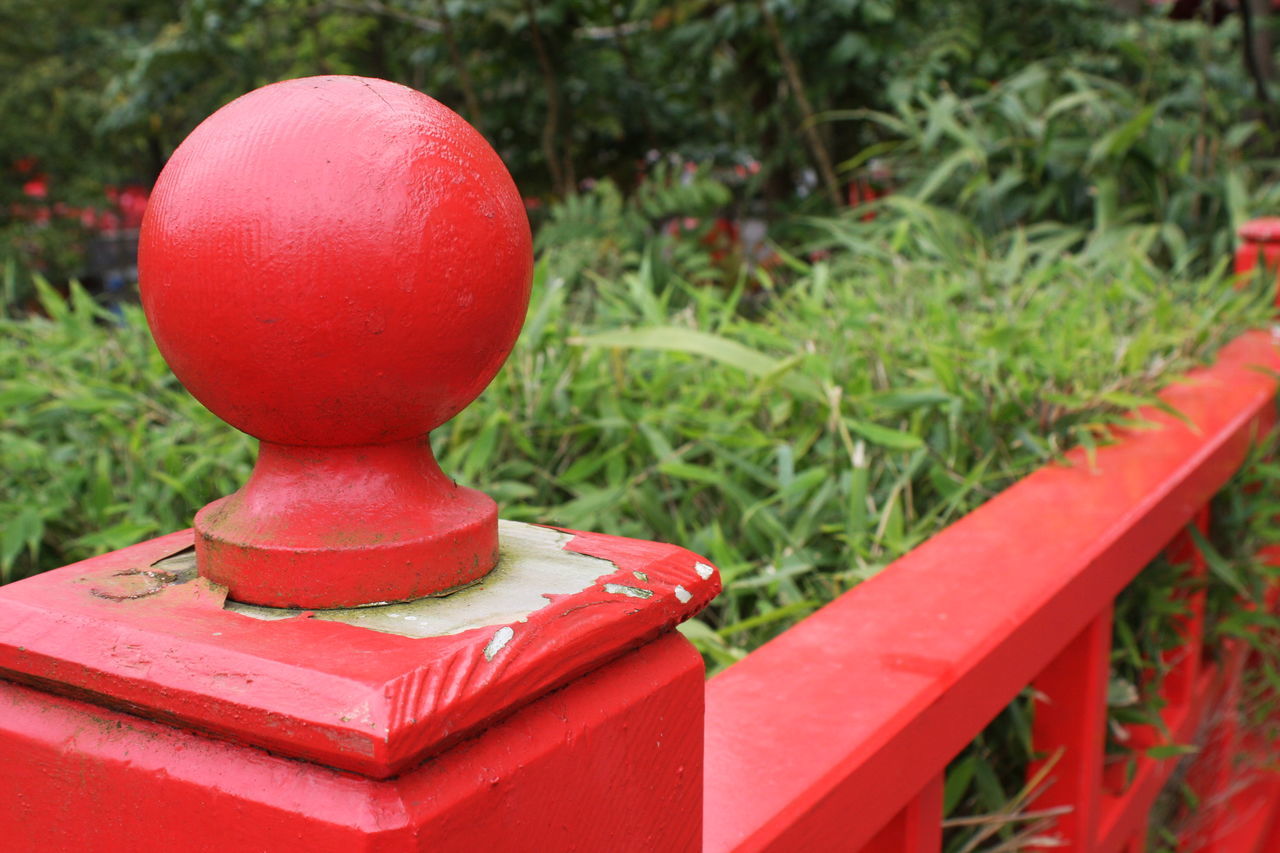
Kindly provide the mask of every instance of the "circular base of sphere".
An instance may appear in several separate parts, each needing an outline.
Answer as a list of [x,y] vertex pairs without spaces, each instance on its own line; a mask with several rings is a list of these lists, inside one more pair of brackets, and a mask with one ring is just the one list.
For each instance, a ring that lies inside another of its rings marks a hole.
[[454,500],[466,507],[455,506],[446,518],[438,518],[422,525],[420,533],[390,540],[337,542],[332,537],[312,543],[258,540],[237,530],[232,495],[209,504],[195,516],[195,549],[200,576],[228,588],[228,598],[245,603],[280,608],[324,609],[353,607],[418,599],[476,581],[493,569],[498,560],[497,504],[481,492],[459,488]]

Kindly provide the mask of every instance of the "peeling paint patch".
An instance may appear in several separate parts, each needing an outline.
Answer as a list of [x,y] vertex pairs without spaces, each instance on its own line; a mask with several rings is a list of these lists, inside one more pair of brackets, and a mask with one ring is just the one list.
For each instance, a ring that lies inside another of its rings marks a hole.
[[484,654],[486,661],[490,661],[514,638],[514,630],[509,626],[503,626],[496,631],[484,650]]
[[699,577],[704,580],[708,579],[713,575],[715,570],[711,565],[700,561],[695,563],[694,569]]
[[687,603],[693,598],[692,594],[681,585],[677,585],[674,589],[675,596],[680,603]]
[[116,572],[102,584],[96,585],[89,590],[90,594],[96,597],[116,602],[122,602],[144,598],[162,592],[167,585],[191,580],[194,576],[194,571],[183,574],[162,570],[129,569]]
[[[499,520],[500,563],[479,582],[452,591],[447,597],[431,596],[413,601],[315,612],[314,619],[343,622],[363,628],[417,638],[449,635],[480,627],[496,628],[523,622],[557,596],[576,594],[596,586],[599,581],[620,569],[611,561],[564,549],[571,535],[548,528]],[[225,608],[260,620],[283,619],[299,615],[299,611],[242,604],[228,599]]]
[[610,583],[605,583],[604,588],[605,592],[612,594],[618,594],[631,597],[645,599],[651,598],[655,594],[651,590],[618,584]]
[[649,582],[649,577],[645,572],[637,571],[633,571],[632,573],[635,578],[643,582]]

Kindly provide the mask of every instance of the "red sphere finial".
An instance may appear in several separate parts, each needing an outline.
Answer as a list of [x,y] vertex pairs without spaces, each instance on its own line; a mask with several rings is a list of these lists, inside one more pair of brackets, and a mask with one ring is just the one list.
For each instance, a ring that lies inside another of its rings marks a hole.
[[490,382],[515,342],[527,308],[532,267],[531,237],[521,198],[498,156],[479,134],[456,114],[422,93],[387,81],[353,77],[320,77],[285,81],[253,91],[210,115],[178,148],[157,181],[143,224],[139,260],[143,304],[158,346],[180,380],[215,414],[263,441],[260,459],[246,488],[205,508],[196,517],[200,573],[228,586],[234,599],[277,606],[334,607],[417,597],[467,582],[489,571],[496,558],[496,508],[488,497],[452,484],[436,467],[425,434],[463,409]]

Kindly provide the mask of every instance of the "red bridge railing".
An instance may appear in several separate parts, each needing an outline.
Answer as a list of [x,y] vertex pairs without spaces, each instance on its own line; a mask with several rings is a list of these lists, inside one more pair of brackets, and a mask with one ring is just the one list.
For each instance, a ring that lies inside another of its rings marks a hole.
[[[1208,501],[1238,469],[1252,444],[1274,421],[1275,370],[1280,369],[1280,353],[1268,332],[1240,337],[1222,352],[1216,365],[1167,390],[1162,397],[1189,418],[1189,423],[1154,410],[1142,413],[1162,428],[1128,434],[1118,444],[1098,450],[1095,465],[1074,453],[1072,466],[1053,465],[1034,473],[708,683],[706,850],[827,849],[922,851],[940,849],[944,768],[1023,687],[1035,689],[1034,746],[1041,754],[1058,757],[1036,810],[1063,808],[1056,828],[1071,850],[1141,850],[1151,804],[1176,762],[1145,758],[1124,790],[1108,791],[1103,767],[1113,602],[1117,594],[1163,547],[1186,548],[1184,527],[1204,515]],[[1188,625],[1187,649],[1166,685],[1168,705],[1163,712],[1171,743],[1190,743],[1207,712],[1235,690],[1242,648],[1220,665],[1202,665],[1203,619]],[[1200,797],[1209,803],[1229,780],[1216,778]],[[1224,822],[1241,822],[1240,811],[1221,809]],[[1257,813],[1264,830],[1271,814]]]
[[[157,185],[142,236],[142,298],[160,348],[181,379],[217,414],[263,441],[258,465],[245,488],[202,509],[189,529],[7,586],[0,594],[0,848],[7,850],[608,851],[937,851],[941,844],[945,768],[1004,706],[1032,689],[1035,810],[1053,822],[1033,843],[1080,851],[1141,851],[1153,803],[1178,763],[1139,751],[1132,775],[1110,773],[1104,759],[1114,598],[1162,549],[1194,575],[1206,571],[1187,528],[1206,525],[1209,501],[1273,427],[1280,348],[1270,332],[1247,333],[1161,397],[1182,416],[1143,411],[1158,426],[1036,472],[707,683],[697,651],[671,628],[703,607],[720,589],[714,566],[676,546],[499,521],[491,499],[456,485],[436,464],[425,435],[479,394],[509,351],[528,299],[532,252],[521,202],[496,153],[454,114],[425,96],[385,81],[335,77],[290,81],[253,92],[216,113],[180,147]],[[1203,812],[1183,837],[1184,850],[1280,851],[1277,776],[1265,767],[1243,770],[1236,756],[1265,749],[1234,715],[1249,654],[1243,642],[1206,650],[1203,591],[1191,590],[1163,690],[1163,725],[1129,731],[1140,747],[1197,742],[1204,747],[1186,777]],[[1246,229],[1238,270],[1274,263],[1276,229],[1265,221]]]

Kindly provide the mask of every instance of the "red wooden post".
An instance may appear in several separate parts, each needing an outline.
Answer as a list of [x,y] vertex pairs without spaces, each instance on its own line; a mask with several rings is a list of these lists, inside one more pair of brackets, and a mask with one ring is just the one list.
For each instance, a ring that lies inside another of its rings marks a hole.
[[421,93],[377,79],[329,77],[289,81],[254,91],[214,114],[180,146],[159,180],[144,225],[140,264],[145,309],[162,352],[186,385],[217,414],[263,441],[259,461],[247,486],[199,511],[195,527],[7,586],[0,593],[0,842],[5,850],[445,850],[528,849],[695,850],[701,841],[703,682],[700,656],[671,627],[703,607],[720,588],[715,569],[695,555],[668,545],[503,522],[489,497],[456,485],[436,466],[425,434],[469,404],[495,374],[519,333],[529,295],[531,252],[527,220],[513,183],[492,148],[456,115]]
[[[1263,217],[1246,222],[1238,231],[1241,242],[1236,251],[1234,269],[1236,273],[1241,275],[1251,273],[1260,266],[1273,271],[1280,270],[1280,217]],[[1280,292],[1277,292],[1277,304],[1280,304]]]
[[1036,809],[1070,809],[1056,819],[1055,833],[1069,851],[1091,851],[1098,834],[1100,815],[1106,723],[1106,702],[1111,646],[1112,608],[1108,605],[1033,681],[1034,698],[1033,746],[1044,758],[1029,769],[1028,776],[1036,776],[1047,761],[1055,762],[1047,775],[1051,783],[1035,801]]
[[942,829],[944,798],[945,774],[939,774],[929,781],[919,794],[865,845],[860,849],[859,853],[935,853],[942,849],[943,834]]
[[[1160,693],[1167,703],[1162,715],[1169,730],[1176,730],[1181,724],[1181,717],[1190,711],[1200,678],[1204,646],[1206,596],[1204,587],[1197,582],[1207,574],[1207,564],[1190,533],[1185,531],[1177,535],[1164,554],[1173,564],[1185,568],[1186,585],[1176,593],[1186,608],[1186,613],[1176,619],[1178,633],[1184,641],[1182,645],[1165,653],[1164,658],[1168,668]],[[1197,515],[1193,523],[1202,535],[1209,536],[1210,508],[1206,505]]]

